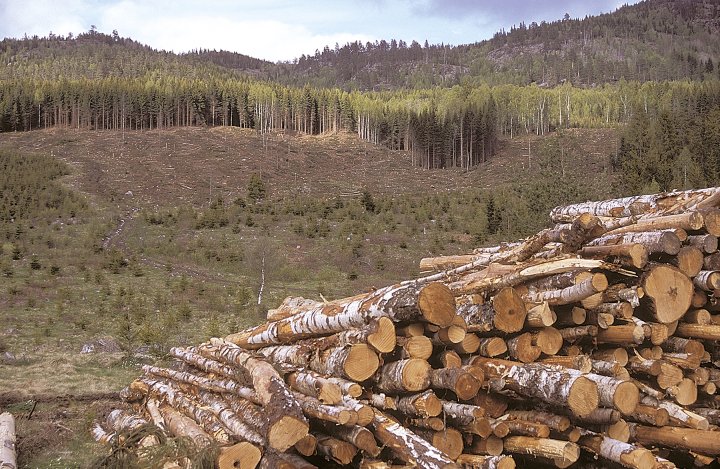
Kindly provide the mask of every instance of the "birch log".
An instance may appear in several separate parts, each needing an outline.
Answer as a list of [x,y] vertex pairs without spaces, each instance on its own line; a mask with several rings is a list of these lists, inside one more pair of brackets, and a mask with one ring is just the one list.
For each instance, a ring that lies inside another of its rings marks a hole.
[[386,316],[394,322],[422,320],[443,327],[450,326],[455,315],[455,301],[451,291],[443,284],[437,282],[418,286],[411,284],[389,286],[360,297],[354,297],[345,301],[323,304],[309,310],[278,321],[271,322],[228,336],[227,340],[248,349],[256,349],[265,346],[293,342],[301,339],[341,332],[348,329],[365,327],[371,320]]
[[579,371],[535,363],[525,364],[482,357],[476,357],[473,364],[482,367],[487,377],[503,379],[507,388],[525,396],[539,399],[549,404],[562,407],[568,407],[574,414],[582,417],[589,414],[598,407],[599,401],[598,385],[586,377]]
[[455,463],[445,455],[426,441],[402,426],[396,420],[377,410],[372,425],[376,437],[382,445],[388,447],[402,460],[421,469],[449,469],[457,467]]
[[17,469],[16,439],[15,422],[13,415],[8,412],[0,413],[0,469]]

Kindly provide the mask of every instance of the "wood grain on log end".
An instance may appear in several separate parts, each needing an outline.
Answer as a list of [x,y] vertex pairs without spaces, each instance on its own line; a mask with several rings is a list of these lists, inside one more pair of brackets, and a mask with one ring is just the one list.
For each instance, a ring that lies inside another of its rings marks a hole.
[[356,344],[351,346],[346,360],[344,366],[344,370],[348,378],[357,381],[363,381],[371,377],[378,370],[380,363],[378,356],[367,344]]
[[574,382],[571,386],[568,396],[568,405],[573,413],[581,417],[589,414],[593,411],[598,408],[599,400],[598,389],[597,384],[587,378],[580,376]]
[[447,327],[451,325],[456,314],[456,307],[454,295],[450,289],[445,285],[441,283],[432,283],[422,288],[418,297],[418,306],[424,319],[430,323],[443,327]]
[[519,332],[523,327],[527,313],[526,308],[521,296],[512,288],[504,288],[493,297],[492,304],[496,313],[494,319],[494,326],[499,330],[508,333]]
[[367,341],[370,346],[380,353],[389,353],[393,351],[396,345],[396,335],[395,326],[391,319],[386,317],[382,317],[377,320],[377,327],[376,331],[368,335]]
[[247,442],[241,442],[229,447],[222,448],[218,457],[218,465],[220,469],[254,469],[258,464],[262,456],[261,450],[252,444]]
[[678,269],[669,265],[661,264],[652,267],[642,278],[642,286],[645,292],[645,299],[649,304],[659,322],[664,323],[669,323],[680,319],[689,308],[694,290],[693,285],[689,278]]

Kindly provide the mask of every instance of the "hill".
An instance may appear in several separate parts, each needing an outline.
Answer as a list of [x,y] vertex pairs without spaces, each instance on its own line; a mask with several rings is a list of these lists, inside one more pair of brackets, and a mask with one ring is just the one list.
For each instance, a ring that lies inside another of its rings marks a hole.
[[634,5],[626,5],[611,13],[579,19],[564,18],[548,23],[522,23],[496,33],[492,39],[464,45],[430,44],[391,39],[365,43],[358,42],[326,47],[313,55],[302,55],[296,62],[275,64],[233,52],[201,50],[179,55],[150,48],[114,32],[110,35],[93,30],[78,35],[5,39],[0,42],[0,60],[9,66],[0,69],[0,79],[23,76],[76,78],[85,77],[146,77],[160,74],[191,78],[206,76],[251,76],[295,86],[334,87],[350,90],[422,89],[436,86],[447,87],[463,83],[509,84],[524,85],[535,83],[552,86],[568,81],[577,86],[589,86],[621,80],[654,81],[689,79],[695,80],[718,75],[720,58],[720,5],[710,0],[646,0]]
[[363,44],[356,42],[332,49],[328,47],[314,55],[300,57],[296,67],[283,67],[285,82],[295,84],[311,83],[317,86],[337,86],[362,89],[415,88],[452,85],[465,82],[494,84],[509,83],[523,85],[535,82],[553,86],[566,81],[585,86],[614,82],[620,79],[644,81],[656,80],[701,79],[708,75],[717,75],[718,51],[720,47],[720,4],[706,0],[647,0],[634,5],[624,6],[612,13],[578,19],[563,18],[550,23],[513,25],[509,30],[498,31],[492,39],[471,44],[457,46],[420,44],[414,41],[410,44],[396,39]]

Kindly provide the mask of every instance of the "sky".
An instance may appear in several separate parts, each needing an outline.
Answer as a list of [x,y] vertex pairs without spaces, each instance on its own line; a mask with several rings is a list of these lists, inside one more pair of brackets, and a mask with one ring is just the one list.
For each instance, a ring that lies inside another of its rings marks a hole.
[[393,39],[453,45],[473,43],[489,38],[502,28],[509,30],[513,24],[560,20],[567,12],[573,19],[613,11],[625,3],[636,3],[637,0],[319,0],[32,0],[0,0],[0,37],[47,36],[50,32],[64,36],[88,31],[94,24],[99,32],[111,34],[114,29],[123,37],[128,37],[157,49],[179,52],[202,48],[233,51],[272,61],[291,61],[303,54],[311,55],[325,46],[343,45],[356,40],[364,42]]

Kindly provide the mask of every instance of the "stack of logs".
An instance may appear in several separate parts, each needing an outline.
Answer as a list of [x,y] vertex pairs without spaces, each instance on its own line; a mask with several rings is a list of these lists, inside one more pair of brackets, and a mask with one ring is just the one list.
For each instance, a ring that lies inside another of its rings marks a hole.
[[720,383],[720,287],[720,187],[570,205],[554,209],[550,216],[556,225],[520,242],[476,250],[472,255],[422,259],[421,269],[437,273],[330,303],[290,297],[269,313],[265,324],[194,347],[171,349],[176,366],[169,368],[149,366],[124,394],[139,414],[112,413],[105,428],[95,426],[96,438],[111,442],[123,429],[152,422],[169,434],[190,436],[199,447],[214,442],[221,446],[219,467],[308,468],[334,464],[368,468],[412,467],[431,468],[507,468],[546,464],[562,468],[593,459],[631,468],[667,468],[714,464],[720,453],[720,399],[714,395]]

